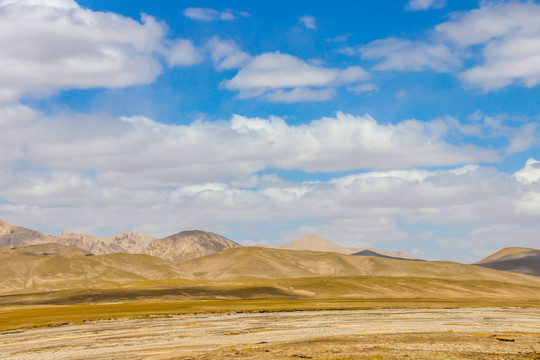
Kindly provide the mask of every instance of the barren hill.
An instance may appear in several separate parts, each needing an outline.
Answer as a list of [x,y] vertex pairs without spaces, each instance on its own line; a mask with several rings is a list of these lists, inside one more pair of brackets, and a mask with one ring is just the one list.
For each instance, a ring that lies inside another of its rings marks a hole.
[[[267,278],[292,278],[330,276],[357,276],[416,277],[456,280],[481,280],[518,282],[529,283],[532,278],[520,275],[452,262],[408,261],[369,256],[354,256],[330,252],[300,251],[273,249],[257,247],[243,247],[231,249],[182,263],[182,269],[187,279],[224,280]],[[540,285],[540,279],[533,280]]]
[[138,254],[114,254],[94,256],[87,256],[88,252],[76,248],[53,243],[49,243],[15,248],[0,248],[0,292],[7,292],[20,290],[29,291],[81,288],[117,284],[126,282],[158,279],[177,278],[180,274],[176,263],[155,257]]
[[530,275],[540,276],[540,250],[531,248],[511,247],[501,250],[474,264],[484,267],[499,270]]
[[[530,297],[535,291],[540,299],[540,278],[488,269],[477,266],[446,262],[430,262],[406,261],[367,256],[354,256],[328,252],[297,251],[251,247],[235,247],[210,255],[187,261],[172,261],[148,255],[122,253],[90,256],[79,249],[56,244],[45,244],[34,246],[14,248],[0,248],[0,293],[25,293],[51,290],[86,289],[108,286],[117,289],[120,284],[144,281],[151,281],[146,286],[138,285],[133,291],[142,297],[144,288],[157,280],[180,282],[194,279],[190,286],[201,287],[209,281],[249,281],[249,290],[242,285],[235,290],[236,296],[247,296],[252,297],[285,294],[296,296],[310,294],[315,288],[328,287],[344,294],[360,293],[364,296],[419,296],[434,293],[425,288],[429,285],[446,288],[446,293],[456,296],[460,294],[488,294],[492,297],[496,295]],[[287,284],[302,283],[293,279],[305,279],[313,290],[282,288]],[[232,295],[228,284],[215,284],[221,297]],[[167,285],[169,296],[183,296],[184,292]],[[353,281],[354,285],[348,285],[348,280],[338,280],[353,276],[364,280]],[[277,288],[262,286],[268,280],[275,281]],[[338,289],[342,285],[354,288]],[[212,293],[207,291],[197,290],[198,293]],[[101,296],[99,290],[95,296]]]

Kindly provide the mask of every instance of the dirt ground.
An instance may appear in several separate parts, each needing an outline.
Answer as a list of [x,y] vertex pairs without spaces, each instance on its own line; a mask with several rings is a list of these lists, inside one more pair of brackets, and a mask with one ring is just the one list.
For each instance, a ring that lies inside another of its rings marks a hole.
[[540,309],[496,308],[462,309],[396,309],[337,311],[325,311],[177,316],[90,322],[80,325],[68,325],[38,329],[0,332],[0,358],[7,359],[311,359],[540,359]]

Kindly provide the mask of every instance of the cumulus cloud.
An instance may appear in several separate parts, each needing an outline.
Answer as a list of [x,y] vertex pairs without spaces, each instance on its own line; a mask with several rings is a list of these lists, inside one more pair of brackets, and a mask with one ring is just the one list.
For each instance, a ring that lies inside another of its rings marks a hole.
[[221,70],[224,70],[240,68],[246,65],[251,60],[251,56],[247,53],[241,50],[239,46],[233,40],[223,40],[217,37],[214,37],[207,43],[206,48],[210,51],[211,57],[217,68]]
[[540,161],[531,158],[527,160],[526,165],[524,168],[515,173],[515,177],[520,183],[527,184],[537,183],[540,179]]
[[[141,225],[130,229],[160,236],[191,228],[200,228],[223,233],[262,222],[300,223],[316,232],[347,245],[376,244],[410,238],[416,233],[400,228],[402,223],[421,223],[436,226],[460,226],[467,224],[482,228],[498,225],[529,227],[532,235],[540,215],[540,177],[538,161],[532,159],[516,174],[508,174],[489,167],[465,164],[498,160],[498,154],[493,150],[467,145],[452,145],[444,140],[450,127],[440,130],[438,121],[425,123],[410,120],[395,124],[382,124],[368,116],[355,116],[339,113],[335,117],[319,119],[303,125],[290,125],[280,118],[250,118],[237,115],[226,121],[212,122],[197,121],[188,125],[164,125],[143,117],[113,118],[102,115],[47,116],[23,105],[0,106],[0,218],[29,226],[46,226],[57,224],[72,229],[90,225],[89,231],[96,233],[105,228],[112,232],[125,230],[135,223]],[[326,172],[347,171],[351,174],[322,181],[287,181],[269,170],[295,169],[308,172]],[[471,136],[480,136],[485,131],[462,128]],[[506,237],[498,237],[491,243],[511,245]],[[443,170],[428,170],[417,167],[433,167],[450,167]],[[431,241],[444,240],[434,231]],[[464,242],[477,236],[473,234],[460,240]]]
[[255,57],[231,79],[224,82],[223,86],[228,89],[238,91],[241,98],[248,98],[261,97],[271,101],[285,101],[289,102],[323,100],[333,97],[333,88],[353,83],[364,82],[370,75],[360,67],[355,66],[344,69],[330,68],[308,63],[296,57],[287,54],[275,53],[266,53]]
[[250,15],[246,13],[234,11],[230,9],[227,9],[223,11],[218,11],[211,8],[191,7],[184,10],[183,15],[194,20],[207,22],[220,21],[229,21],[237,19],[239,17],[246,17]]
[[[103,227],[127,226],[133,223],[142,224],[137,230],[154,229],[153,235],[164,236],[182,229],[197,227],[220,232],[232,231],[227,224],[237,227],[262,221],[267,223],[289,221],[311,224],[303,226],[297,230],[317,233],[347,245],[381,244],[408,239],[416,234],[400,229],[399,223],[418,223],[453,227],[467,225],[477,228],[458,239],[450,239],[433,233],[428,241],[438,241],[446,247],[457,248],[482,249],[515,245],[516,237],[510,235],[512,229],[518,230],[515,234],[527,234],[526,238],[520,239],[520,244],[534,245],[540,234],[538,225],[540,188],[537,180],[519,181],[522,172],[537,163],[529,161],[524,169],[513,176],[488,167],[469,166],[440,170],[417,169],[361,172],[325,181],[305,182],[286,181],[275,175],[256,176],[249,188],[235,186],[224,178],[216,181],[190,183],[162,183],[145,180],[144,186],[130,187],[129,178],[137,178],[142,175],[135,169],[128,171],[114,181],[101,176],[99,171],[91,173],[70,166],[75,170],[33,171],[12,171],[3,166],[0,171],[0,197],[8,202],[0,204],[0,217],[14,221],[20,218],[33,218],[35,222],[54,223],[74,227],[96,224]],[[164,163],[155,158],[158,165],[152,166],[151,171],[160,171]],[[183,172],[193,171],[187,168]]]
[[[341,49],[341,53],[354,56],[359,53],[365,59],[377,61],[374,70],[391,70],[414,71],[430,70],[440,72],[457,72],[460,79],[467,85],[487,91],[493,91],[511,85],[533,87],[540,84],[540,4],[530,1],[484,1],[479,8],[451,14],[449,21],[439,24],[432,30],[426,33],[425,40],[416,41],[394,38],[379,39],[358,48],[348,47]],[[429,0],[414,0],[409,2],[408,9],[413,10],[427,9],[443,2]],[[472,65],[461,71],[464,62]]]
[[317,29],[317,24],[316,19],[312,16],[306,15],[299,18],[299,21],[305,28],[313,30]]
[[187,39],[179,39],[173,42],[167,54],[167,61],[170,66],[187,65],[192,65],[201,62],[203,59],[203,57],[199,50],[195,47],[192,41]]
[[14,101],[24,93],[46,94],[52,91],[70,88],[78,88],[83,89],[101,87],[110,88],[151,83],[161,71],[157,55],[162,52],[165,26],[149,16],[144,15],[140,22],[117,14],[105,12],[95,12],[81,7],[73,0],[40,1],[24,0],[1,0],[0,5],[0,62],[0,101],[7,102]]
[[483,46],[482,54],[484,63],[467,70],[461,74],[461,78],[468,83],[486,90],[495,90],[513,84],[519,84],[532,87],[540,83],[540,5],[532,2],[517,2],[499,3],[486,3],[482,8],[454,15],[450,21],[437,26],[436,31],[443,37],[461,46],[471,46],[478,45]]
[[448,72],[461,66],[461,62],[447,46],[443,44],[433,44],[426,42],[405,40],[407,39],[388,38],[374,41],[360,48],[360,53],[363,59],[372,60],[383,60],[374,66],[374,70],[380,70],[384,71],[389,70],[412,71],[432,70],[438,72]]
[[418,166],[446,166],[474,162],[497,161],[497,152],[470,145],[455,146],[445,142],[438,134],[435,138],[428,124],[411,120],[394,125],[381,124],[369,116],[356,116],[339,113],[334,117],[320,119],[304,125],[290,125],[280,118],[252,118],[236,115],[229,121],[215,122],[195,122],[189,125],[164,125],[143,117],[121,118],[83,115],[73,118],[46,118],[23,105],[1,108],[0,127],[0,167],[12,168],[24,163],[57,172],[92,171],[103,181],[124,181],[126,187],[158,182],[164,185],[198,182],[210,182],[247,176],[268,168],[297,169],[309,172],[328,172],[370,168],[375,169],[408,168]]
[[406,9],[409,10],[413,11],[426,10],[433,8],[435,9],[439,9],[443,8],[446,4],[446,0],[409,0],[409,1],[406,6]]

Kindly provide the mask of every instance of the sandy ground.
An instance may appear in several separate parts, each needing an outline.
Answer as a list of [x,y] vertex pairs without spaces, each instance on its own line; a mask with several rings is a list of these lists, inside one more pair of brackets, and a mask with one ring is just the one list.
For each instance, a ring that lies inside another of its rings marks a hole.
[[184,316],[92,322],[81,325],[68,325],[57,327],[0,333],[0,358],[5,359],[220,359],[287,359],[310,358],[333,359],[452,359],[540,359],[540,309],[406,309],[298,312]]

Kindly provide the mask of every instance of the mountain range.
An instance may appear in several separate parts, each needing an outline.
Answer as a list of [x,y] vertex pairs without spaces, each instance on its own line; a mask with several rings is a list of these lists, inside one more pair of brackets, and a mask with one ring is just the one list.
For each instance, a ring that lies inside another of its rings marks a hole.
[[226,249],[241,246],[241,245],[222,236],[210,232],[198,231],[186,231],[161,239],[156,238],[131,232],[125,232],[112,237],[99,237],[82,234],[62,232],[59,236],[49,235],[10,224],[0,220],[0,247],[15,247],[48,243],[54,243],[76,247],[96,255],[101,255],[117,253],[142,254],[156,256],[164,259],[175,260],[191,259],[207,255]]
[[[540,250],[525,248],[510,248],[504,249],[472,265],[441,261],[422,261],[407,254],[377,250],[347,249],[315,235],[311,235],[294,240],[288,244],[262,247],[240,245],[217,234],[201,231],[186,231],[161,239],[133,233],[125,233],[109,238],[70,233],[53,236],[16,226],[0,221],[0,293],[6,294],[91,288],[146,281],[179,280],[203,282],[208,281],[257,281],[277,279],[367,277],[402,279],[418,284],[428,278],[447,283],[437,285],[457,294],[456,282],[467,282],[466,291],[471,292],[481,289],[483,294],[502,296],[502,292],[518,296],[537,292],[540,296]],[[379,294],[382,290],[373,283],[370,291]],[[397,288],[385,288],[388,293],[408,286],[402,284]],[[417,286],[414,294],[428,294]]]
[[[49,235],[10,224],[0,220],[0,246],[7,247],[14,247],[41,244],[51,242],[80,248],[96,255],[101,255],[117,253],[145,254],[171,260],[178,260],[191,259],[215,253],[226,249],[243,246],[233,241],[214,233],[197,230],[185,231],[162,239],[131,232],[126,232],[110,237],[100,237],[83,234],[63,232],[58,236]],[[291,250],[303,250],[328,252],[387,257],[399,259],[421,260],[413,256],[405,253],[379,249],[365,248],[346,248],[313,234],[300,237],[286,244],[270,245],[261,244],[255,246]]]

